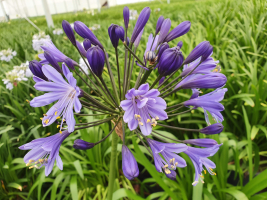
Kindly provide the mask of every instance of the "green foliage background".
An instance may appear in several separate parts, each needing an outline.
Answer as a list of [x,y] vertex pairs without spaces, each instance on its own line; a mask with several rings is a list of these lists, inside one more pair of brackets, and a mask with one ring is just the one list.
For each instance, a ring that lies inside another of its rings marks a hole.
[[[191,31],[180,38],[184,43],[182,50],[185,56],[201,41],[208,40],[214,47],[213,57],[220,61],[221,70],[228,78],[227,87],[228,91],[223,102],[225,109],[224,131],[219,135],[209,137],[223,144],[220,150],[212,159],[217,165],[216,171],[217,176],[205,175],[204,184],[200,183],[195,188],[191,185],[194,175],[194,169],[189,159],[184,155],[189,167],[178,169],[177,181],[172,181],[156,171],[151,157],[138,138],[130,132],[127,133],[127,142],[133,151],[141,169],[139,177],[133,181],[127,180],[123,175],[121,169],[121,141],[118,148],[117,171],[113,199],[172,199],[212,200],[217,199],[223,200],[227,199],[260,200],[267,199],[267,174],[266,165],[267,147],[266,143],[267,131],[267,67],[266,32],[267,22],[266,1],[262,0],[177,1],[171,0],[170,6],[164,1],[149,2],[152,12],[137,53],[141,58],[149,34],[154,32],[157,18],[161,15],[172,20],[172,28],[185,20],[190,20],[192,24]],[[60,153],[64,163],[63,172],[55,166],[51,175],[45,178],[44,170],[28,169],[23,161],[23,157],[26,152],[18,149],[19,146],[34,139],[56,133],[56,127],[52,126],[45,128],[41,127],[40,118],[49,107],[43,108],[33,108],[25,101],[41,94],[33,88],[33,81],[21,82],[11,91],[7,90],[1,80],[0,83],[0,199],[95,199],[105,199],[107,195],[111,142],[107,140],[94,148],[86,151],[79,151],[72,148],[73,142],[77,137],[94,143],[104,137],[111,128],[111,124],[105,124],[98,127],[80,131],[68,137],[61,146]],[[24,20],[20,19],[0,24],[0,50],[10,48],[16,50],[18,54],[10,63],[0,62],[0,79],[4,78],[4,73],[23,62],[36,59],[37,54],[32,48],[32,35],[39,32]],[[107,29],[112,22],[123,26],[122,10],[124,6],[119,6],[104,10],[99,14],[92,16],[84,12],[57,15],[53,16],[54,22],[57,27],[61,27],[61,22],[64,18],[71,23],[78,20],[82,21],[89,26],[100,23],[101,29],[94,32],[98,38],[108,51],[111,64],[115,67],[115,54],[108,36]],[[77,61],[80,57],[65,36],[53,35],[52,30],[47,28],[44,17],[31,18],[39,28],[51,36],[54,43],[63,53]],[[205,124],[204,116],[200,109],[192,113],[180,115],[167,121],[168,124],[193,128],[202,128]],[[185,134],[181,131],[171,131],[167,129],[159,130],[170,137],[182,139],[193,138],[204,138],[203,134]],[[169,106],[190,97],[190,90],[183,93],[179,92],[168,97]],[[130,9],[135,9],[139,11],[149,3],[129,4]],[[75,120],[86,122],[94,121],[97,117],[79,117]],[[153,72],[149,80],[151,84],[157,78],[157,72]],[[123,44],[119,48],[120,58],[123,58]],[[130,34],[135,23],[131,20]],[[153,11],[158,7],[162,9],[158,13]],[[177,39],[170,44],[174,45],[180,40]],[[137,75],[138,67],[133,74]],[[105,68],[104,76],[108,74]],[[83,85],[80,80],[77,85]],[[91,113],[88,109],[84,113]]]

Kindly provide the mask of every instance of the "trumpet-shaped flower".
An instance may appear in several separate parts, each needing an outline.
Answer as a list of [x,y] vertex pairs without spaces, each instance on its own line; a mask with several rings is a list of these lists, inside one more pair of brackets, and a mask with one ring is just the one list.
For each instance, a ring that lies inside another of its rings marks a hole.
[[44,74],[50,81],[41,81],[36,83],[34,87],[38,90],[49,92],[45,94],[34,98],[29,104],[33,107],[39,107],[47,105],[53,102],[58,100],[58,102],[51,107],[42,119],[43,126],[47,126],[51,124],[62,117],[60,128],[60,133],[64,121],[66,121],[68,128],[68,132],[74,132],[75,121],[73,111],[73,106],[76,113],[80,112],[82,106],[79,100],[79,96],[81,92],[80,88],[76,86],[76,80],[65,64],[62,64],[62,68],[64,75],[68,81],[68,83],[64,80],[60,73],[52,67],[48,65],[45,65],[41,68]]
[[149,90],[149,84],[143,84],[137,90],[133,88],[129,90],[125,96],[127,100],[123,100],[121,103],[122,108],[125,112],[123,118],[126,123],[128,123],[128,126],[131,131],[135,129],[139,126],[141,130],[144,135],[149,135],[152,130],[152,126],[156,126],[158,120],[164,120],[168,118],[166,111],[165,113],[166,106],[166,102],[162,98],[158,97],[160,93],[157,89],[153,89]]
[[53,168],[55,160],[56,160],[58,168],[61,170],[63,169],[63,163],[59,155],[59,150],[62,143],[70,134],[68,131],[63,131],[62,133],[58,133],[52,136],[46,138],[42,138],[36,139],[30,142],[19,147],[19,149],[24,150],[31,150],[24,157],[24,162],[26,163],[26,167],[27,166],[34,164],[28,168],[32,169],[30,168],[35,168],[39,169],[43,166],[45,166],[45,175],[48,176],[51,172]]

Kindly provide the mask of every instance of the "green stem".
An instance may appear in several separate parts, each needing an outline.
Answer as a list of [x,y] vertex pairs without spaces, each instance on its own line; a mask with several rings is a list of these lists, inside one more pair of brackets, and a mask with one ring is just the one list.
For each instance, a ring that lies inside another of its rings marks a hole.
[[107,198],[108,200],[112,200],[113,192],[115,181],[116,168],[117,152],[118,136],[115,131],[114,133],[113,131],[112,136],[111,154],[110,163],[109,179],[108,182],[109,183],[108,190],[108,194]]
[[120,75],[120,69],[119,64],[118,53],[117,46],[115,49],[116,56],[117,68],[118,78],[119,92],[119,96],[121,102],[121,90]]
[[151,90],[159,81],[163,76],[161,75],[160,74],[150,87]]
[[144,74],[140,82],[137,87],[138,87],[144,83],[145,83],[147,79],[151,73],[153,69],[152,67],[151,69],[147,70]]
[[[132,61],[130,73],[129,78],[127,84],[126,91],[129,89],[131,80],[132,74],[134,63],[134,58]],[[136,53],[137,47],[134,48],[134,53]]]

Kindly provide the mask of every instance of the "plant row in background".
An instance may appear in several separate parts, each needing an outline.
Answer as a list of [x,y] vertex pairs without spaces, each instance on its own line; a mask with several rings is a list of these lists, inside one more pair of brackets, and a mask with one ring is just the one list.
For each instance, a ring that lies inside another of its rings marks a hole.
[[[264,38],[266,31],[265,11],[266,6],[264,1],[257,1],[237,2],[225,1],[207,6],[210,2],[191,10],[190,15],[185,13],[178,14],[173,12],[168,14],[168,9],[164,5],[159,13],[171,18],[174,23],[173,28],[183,20],[190,20],[192,24],[191,31],[180,39],[184,41],[183,52],[186,56],[199,42],[205,39],[211,42],[214,47],[213,57],[220,60],[221,70],[228,78],[226,98],[224,102],[225,110],[224,132],[212,138],[224,144],[218,154],[214,156],[213,160],[217,165],[217,175],[210,178],[205,178],[205,184],[192,188],[192,184],[194,173],[190,168],[179,170],[179,175],[176,181],[169,180],[153,170],[152,161],[147,151],[142,146],[138,138],[129,136],[135,148],[135,157],[141,157],[137,161],[146,168],[139,170],[144,178],[136,179],[131,182],[124,178],[118,169],[114,200],[127,196],[133,199],[141,199],[145,197],[167,199],[171,191],[185,199],[235,199],[265,199],[264,187],[266,188],[265,154],[267,106],[266,97],[266,73],[267,69],[266,60],[266,42]],[[47,111],[43,108],[32,109],[26,101],[40,95],[33,90],[32,85],[25,81],[13,88],[12,92],[5,89],[5,85],[1,82],[1,130],[1,168],[0,175],[3,183],[0,191],[4,198],[20,195],[23,199],[44,199],[49,195],[52,199],[75,198],[79,196],[88,199],[105,198],[107,194],[107,181],[109,165],[110,141],[107,140],[96,148],[83,152],[77,151],[72,153],[69,149],[76,138],[81,136],[84,140],[95,142],[102,138],[113,128],[106,125],[90,129],[89,133],[81,131],[64,142],[59,153],[65,156],[63,172],[55,171],[50,178],[46,178],[43,172],[26,169],[22,159],[23,155],[16,147],[38,137],[48,135],[56,131],[56,127],[47,127],[43,132],[40,126],[40,116]],[[33,32],[32,36],[21,28],[12,30],[13,36],[7,32],[0,35],[2,43],[1,49],[11,48],[16,50],[17,54],[11,64],[1,62],[1,72],[8,72],[15,65],[34,59],[36,54],[30,45],[33,34],[39,32],[29,27]],[[175,125],[181,124],[190,129],[192,123],[197,123],[199,128],[203,127],[203,114],[197,111],[194,120],[189,112],[169,121],[168,124]],[[78,62],[79,56],[67,41],[52,34],[52,30],[45,30],[57,47]],[[167,130],[160,132],[178,139],[204,137],[197,134],[187,135],[180,131]],[[145,48],[145,42],[149,32],[154,32],[154,27],[159,14],[152,15],[152,19],[148,24],[139,48]],[[101,24],[101,28],[95,32],[100,40],[108,36],[106,32],[102,27],[108,27],[113,21],[112,20],[103,22],[95,21],[91,22]],[[188,95],[179,93],[170,97],[170,106],[191,96],[188,90]],[[115,62],[115,54],[108,48],[109,58]],[[94,121],[94,116],[79,119],[83,120]],[[149,79],[150,85],[156,78],[156,74]],[[111,42],[107,39],[104,45],[111,47]],[[179,5],[185,8],[189,4],[184,2]],[[141,50],[136,52],[141,58]],[[179,41],[175,41],[171,44],[174,45]],[[106,15],[103,11],[102,17]],[[19,41],[17,36],[21,36]],[[121,149],[120,143],[118,149]],[[104,70],[104,74],[108,72]]]

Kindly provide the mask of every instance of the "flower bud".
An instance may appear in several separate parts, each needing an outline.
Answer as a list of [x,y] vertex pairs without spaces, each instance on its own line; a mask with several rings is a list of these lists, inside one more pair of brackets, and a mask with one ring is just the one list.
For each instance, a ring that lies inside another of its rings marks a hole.
[[80,139],[77,139],[74,141],[73,148],[83,150],[85,150],[93,148],[95,145],[94,143],[90,143]]
[[34,60],[29,62],[29,67],[33,75],[47,81],[48,80],[47,78],[42,71],[42,66],[38,61]]
[[128,36],[127,39],[127,46],[129,46],[130,40]]
[[221,133],[223,130],[224,126],[220,123],[216,123],[214,124],[213,124],[204,128],[200,130],[200,133],[206,134],[208,135]]
[[127,146],[123,145],[122,148],[122,168],[124,175],[127,179],[132,180],[139,175],[139,170],[138,165],[133,155],[130,150],[129,150]]
[[105,62],[105,55],[101,48],[97,46],[93,46],[95,47],[91,47],[87,52],[87,58],[91,68],[95,75],[99,77],[102,75],[103,70]]
[[145,7],[141,12],[138,18],[132,34],[131,41],[131,43],[134,43],[137,37],[146,24],[149,18],[150,14],[151,11],[149,7]]
[[75,21],[77,22],[74,22],[74,28],[77,33],[78,34],[85,39],[86,39],[86,38],[90,40],[92,44],[97,45],[102,48],[103,48],[103,46],[99,41],[97,38],[89,28],[83,23],[79,21]]
[[165,77],[162,77],[159,81],[159,85],[161,85],[165,79]]
[[164,20],[164,17],[162,16],[161,15],[158,19],[156,26],[156,30],[155,35],[156,35],[161,31],[161,27]]
[[208,73],[210,74],[202,75],[193,75],[190,77],[185,79],[176,86],[175,88],[185,89],[200,88],[207,88],[205,89],[211,88],[215,88],[213,89],[219,88],[226,84],[227,79],[225,75],[220,73]]
[[171,26],[171,20],[168,18],[169,19],[165,19],[162,24],[159,36],[158,43],[159,44],[161,44],[164,40],[168,34],[169,31]]
[[123,10],[123,14],[125,27],[127,29],[128,28],[129,20],[129,9],[126,5]]
[[177,38],[185,34],[190,30],[191,22],[189,21],[185,21],[181,23],[169,33],[166,37],[163,42],[169,42],[176,38]]
[[86,51],[85,50],[79,41],[76,41],[76,45],[80,53],[85,57],[86,57]]
[[85,49],[86,52],[90,47],[91,49],[91,44],[90,40],[86,38],[85,40],[84,38],[83,45]]
[[123,43],[124,41],[124,30],[122,26],[114,25],[116,24],[111,24],[111,25],[108,29],[109,36],[112,43],[115,49],[118,45],[119,40],[120,38]]
[[162,44],[159,49],[158,54],[158,59],[157,57],[158,63],[160,59],[162,54],[165,50],[169,48],[168,42],[167,44],[166,42]]
[[179,47],[175,46],[177,47],[170,48],[165,50],[162,54],[159,61],[158,66],[158,71],[160,75],[165,76],[172,74],[175,71],[182,65],[184,59]]
[[[144,29],[142,29],[136,39],[134,43],[134,47],[137,48],[138,47],[143,33]],[[127,43],[127,45],[128,45],[128,44]]]
[[204,61],[212,54],[213,50],[213,46],[211,45],[209,45],[209,47],[205,53],[203,54],[200,62],[203,62]]
[[60,73],[62,74],[62,70],[56,61],[53,55],[48,52],[49,51],[44,51],[44,56],[49,63]]
[[181,42],[180,40],[177,45],[178,47],[179,45],[180,49],[182,48],[183,44],[182,40]]
[[206,139],[193,139],[185,140],[182,142],[189,144],[191,144],[203,147],[213,147],[213,146],[218,144],[217,141],[216,141],[212,139],[204,138]]
[[76,41],[74,33],[72,28],[68,21],[64,20],[62,22],[62,27],[64,31],[68,38],[75,47],[76,45]]
[[177,175],[175,171],[174,170],[170,170],[171,173],[167,174],[168,173],[165,173],[168,178],[172,180],[176,180],[176,175]]
[[205,54],[205,52],[209,50],[210,46],[210,43],[208,41],[204,41],[202,42],[195,47],[190,53],[186,59],[185,58],[184,64],[188,64],[192,62],[201,56]]
[[66,58],[64,61],[67,66],[71,69],[74,70],[75,69],[74,66],[73,60],[69,58]]

